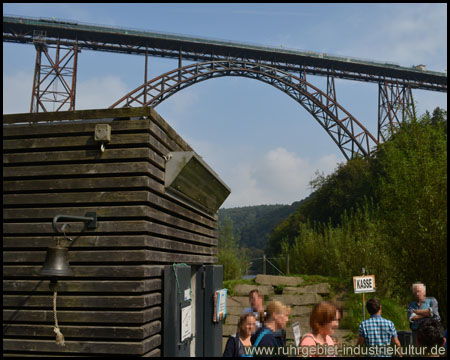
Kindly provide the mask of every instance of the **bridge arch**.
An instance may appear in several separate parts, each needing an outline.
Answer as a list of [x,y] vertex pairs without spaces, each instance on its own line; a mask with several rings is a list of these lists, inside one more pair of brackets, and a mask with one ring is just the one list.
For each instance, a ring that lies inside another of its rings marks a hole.
[[199,82],[214,78],[226,76],[237,76],[255,79],[271,85],[287,94],[305,108],[327,132],[343,153],[347,160],[358,154],[365,156],[369,155],[378,142],[370,132],[335,100],[302,78],[285,71],[259,63],[234,60],[221,60],[196,63],[172,70],[153,79],[143,84],[130,92],[114,103],[110,108],[136,106],[150,106],[154,107],[177,92]]

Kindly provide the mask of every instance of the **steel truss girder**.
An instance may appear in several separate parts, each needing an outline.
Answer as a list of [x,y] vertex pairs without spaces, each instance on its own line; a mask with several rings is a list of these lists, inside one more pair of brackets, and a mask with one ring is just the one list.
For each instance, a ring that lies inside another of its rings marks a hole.
[[[100,41],[93,35],[87,34],[83,34],[84,38],[75,40],[71,39],[65,39],[47,38],[47,44],[56,44],[59,40],[61,45],[72,46],[77,43],[79,48],[90,50],[142,55],[146,54],[157,57],[178,58],[180,49],[176,48],[170,49],[138,41],[128,44],[122,43],[118,43],[111,39]],[[345,79],[377,83],[386,79],[409,85],[414,88],[435,91],[447,92],[447,84],[442,84],[431,81],[426,81],[414,79],[404,79],[400,76],[387,77],[380,67],[380,73],[367,73],[362,69],[342,70],[344,69],[335,69],[335,77]],[[290,63],[279,61],[273,61],[258,59],[258,61],[272,67],[276,67],[282,70],[298,73],[303,67],[308,74],[323,76],[327,76],[329,72],[330,66],[308,65],[302,64],[300,60],[295,63]],[[185,46],[182,51],[183,59],[191,61],[200,61],[227,60],[246,61],[245,56],[233,55],[233,56],[202,52],[194,49],[190,49]],[[3,32],[3,42],[9,42],[32,43],[32,32],[21,32],[19,29],[15,30],[10,26]]]
[[[77,56],[79,51],[76,44],[72,47],[68,48],[57,45],[55,49],[55,59],[49,53],[49,47],[44,41],[35,42],[36,56],[35,70],[32,93],[30,112],[48,111],[44,103],[60,104],[55,111],[61,111],[66,104],[69,111],[75,110],[76,80],[77,66]],[[68,50],[61,58],[60,56],[60,50]],[[62,86],[61,92],[57,88],[58,84]],[[42,59],[47,59],[47,64],[43,64]],[[72,67],[68,66],[72,61]]]
[[255,79],[271,85],[284,92],[304,107],[319,123],[327,132],[339,147],[347,160],[358,154],[368,156],[378,143],[372,134],[337,102],[335,98],[331,97],[306,81],[305,76],[298,76],[288,72],[256,62],[227,60],[225,61],[212,61],[201,63],[196,63],[172,70],[153,79],[135,89],[110,106],[109,108],[135,106],[150,106],[154,107],[177,92],[194,84],[209,79],[226,76],[237,76]]
[[385,142],[389,137],[406,119],[415,117],[415,109],[411,87],[396,82],[384,81],[383,83],[379,83],[378,110],[378,142]]

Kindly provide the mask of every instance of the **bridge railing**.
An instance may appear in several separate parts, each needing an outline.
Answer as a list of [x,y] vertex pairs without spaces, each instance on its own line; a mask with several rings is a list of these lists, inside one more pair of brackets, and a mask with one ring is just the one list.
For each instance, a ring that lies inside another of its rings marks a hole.
[[434,71],[417,69],[413,66],[409,67],[405,67],[393,62],[385,62],[381,61],[341,55],[290,48],[280,45],[280,47],[274,46],[269,46],[248,42],[243,43],[215,38],[190,36],[174,33],[166,33],[150,30],[113,25],[103,25],[64,19],[48,18],[37,18],[8,14],[4,14],[4,17],[9,17],[24,20],[31,24],[36,24],[43,21],[57,27],[76,26],[81,26],[86,27],[91,31],[103,31],[128,35],[151,36],[169,40],[177,40],[197,42],[202,42],[207,41],[213,44],[234,47],[246,47],[250,49],[268,51],[274,51],[281,53],[305,56],[345,62],[386,67],[393,68],[398,70],[402,69],[422,73],[428,73],[443,76],[448,74]]

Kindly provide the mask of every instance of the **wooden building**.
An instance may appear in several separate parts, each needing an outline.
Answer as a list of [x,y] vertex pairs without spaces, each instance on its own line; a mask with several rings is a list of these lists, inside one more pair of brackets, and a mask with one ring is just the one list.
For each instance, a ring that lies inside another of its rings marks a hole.
[[[221,323],[212,323],[213,293],[222,286],[221,267],[217,263],[218,228],[217,210],[231,191],[214,172],[153,108],[125,108],[66,112],[3,115],[3,356],[101,356],[116,355],[155,356],[176,355],[206,356],[221,355],[222,333]],[[69,248],[69,260],[73,275],[59,278],[57,289],[57,320],[65,339],[65,347],[55,344],[53,294],[49,287],[49,279],[39,274],[45,259],[47,249],[57,242]],[[58,215],[83,216],[90,211],[97,214],[96,229],[87,229],[83,222],[66,221],[65,234],[54,232],[51,221]],[[180,309],[192,303],[192,337],[180,342]]]

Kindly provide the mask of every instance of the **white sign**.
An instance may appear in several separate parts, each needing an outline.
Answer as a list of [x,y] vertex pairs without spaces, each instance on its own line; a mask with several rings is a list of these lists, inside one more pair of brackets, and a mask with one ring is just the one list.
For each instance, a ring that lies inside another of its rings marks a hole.
[[190,305],[181,309],[181,342],[190,337],[191,337],[192,331],[192,306]]
[[296,322],[292,324],[293,331],[295,343],[297,347],[300,345],[301,333],[300,325],[299,322]]
[[216,318],[218,322],[226,317],[227,309],[227,289],[222,289],[217,291],[217,307]]
[[360,293],[375,292],[375,276],[373,275],[367,275],[365,276],[354,276],[353,278],[354,292],[356,293]]
[[189,288],[185,290],[184,291],[184,301],[187,301],[191,299],[190,293],[191,289]]

